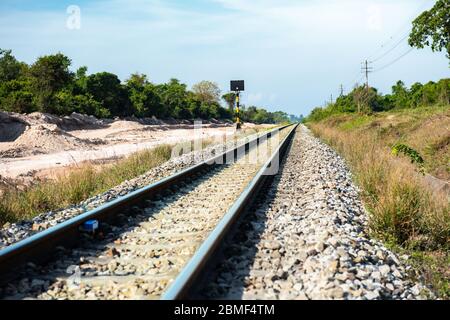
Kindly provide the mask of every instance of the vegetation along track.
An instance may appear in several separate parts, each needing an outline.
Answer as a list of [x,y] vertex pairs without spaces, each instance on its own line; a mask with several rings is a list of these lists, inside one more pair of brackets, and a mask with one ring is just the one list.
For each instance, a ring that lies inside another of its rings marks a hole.
[[[293,134],[295,127],[291,126],[282,128],[278,136],[271,133],[266,135],[268,141],[276,141],[275,137],[280,138],[281,143],[264,143],[264,136],[218,156],[213,160],[235,159],[231,163],[211,165],[209,161],[194,166],[152,185],[26,239],[0,251],[0,271],[4,282],[14,272],[14,280],[0,288],[0,297],[16,299],[28,298],[49,299],[174,299],[184,297],[195,279],[245,205],[253,196],[264,177],[265,172],[280,150],[284,150]],[[94,234],[80,233],[79,228],[85,222],[94,218],[100,221],[100,231]],[[42,264],[41,258],[51,256],[50,260]],[[263,150],[267,145],[269,150]]]

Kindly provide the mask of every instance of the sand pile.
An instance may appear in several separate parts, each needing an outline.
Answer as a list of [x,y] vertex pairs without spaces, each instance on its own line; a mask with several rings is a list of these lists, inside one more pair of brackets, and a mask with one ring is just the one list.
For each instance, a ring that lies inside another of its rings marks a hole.
[[62,130],[56,124],[39,124],[30,127],[11,144],[7,150],[0,151],[0,157],[4,157],[13,158],[39,154],[78,149],[82,148],[85,149],[100,143],[99,141],[93,141],[80,139],[73,136]]
[[141,123],[133,121],[131,121],[119,120],[114,122],[108,127],[111,129],[130,130],[138,130],[143,128],[145,126],[141,124]]
[[55,124],[61,129],[66,131],[86,129],[96,129],[103,128],[110,122],[107,120],[98,119],[93,116],[84,115],[76,113],[73,113],[69,116],[61,117],[49,114],[37,112],[35,112],[25,116],[27,121],[33,124]]

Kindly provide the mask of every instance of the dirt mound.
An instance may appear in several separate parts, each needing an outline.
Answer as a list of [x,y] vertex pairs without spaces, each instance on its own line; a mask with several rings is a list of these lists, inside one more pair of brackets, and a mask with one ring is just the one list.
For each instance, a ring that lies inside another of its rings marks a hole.
[[133,121],[119,120],[118,121],[114,121],[109,127],[112,129],[135,130],[144,128],[143,127],[143,125],[141,123]]
[[92,129],[98,129],[106,127],[109,121],[105,120],[100,120],[92,116],[85,115],[76,113],[73,113],[69,116],[61,117],[49,114],[36,112],[29,114],[26,118],[34,124],[53,124],[57,125],[61,129],[67,131],[75,130]]
[[73,136],[62,130],[56,124],[38,124],[30,127],[12,143],[8,149],[0,152],[1,157],[15,158],[44,153],[48,153],[83,148],[88,148],[93,145],[101,143],[100,141],[93,141],[80,139]]
[[4,112],[0,112],[0,142],[10,142],[16,140],[26,129],[29,124],[21,119],[11,114]]

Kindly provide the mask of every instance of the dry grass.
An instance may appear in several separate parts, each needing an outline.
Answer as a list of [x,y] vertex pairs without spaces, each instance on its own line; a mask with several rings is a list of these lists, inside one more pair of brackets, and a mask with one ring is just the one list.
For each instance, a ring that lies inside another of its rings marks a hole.
[[[433,269],[440,270],[439,274],[434,273],[428,277],[438,289],[443,297],[450,297],[448,273],[442,273],[442,268],[448,268],[448,266],[438,264],[448,262],[450,238],[450,206],[447,192],[435,189],[427,183],[417,166],[404,156],[397,157],[391,154],[391,147],[398,142],[407,144],[423,154],[427,173],[437,175],[442,179],[448,179],[449,159],[448,140],[450,136],[449,123],[450,108],[429,108],[419,111],[377,114],[373,116],[339,115],[309,125],[314,133],[336,149],[347,161],[351,168],[357,183],[363,191],[363,201],[370,214],[370,229],[373,234],[387,243],[408,250],[419,258],[421,269]],[[426,153],[431,145],[440,152]],[[433,259],[435,255],[445,257],[440,259]]]
[[445,193],[430,189],[415,166],[405,158],[397,158],[392,155],[385,139],[381,139],[376,133],[366,129],[364,135],[360,130],[344,131],[336,127],[329,127],[326,123],[310,124],[314,133],[321,137],[345,157],[352,168],[357,182],[362,189],[365,203],[371,214],[371,229],[379,236],[402,245],[407,243],[427,247],[440,247],[449,243],[450,237],[450,225],[449,204]]
[[64,174],[58,175],[54,180],[42,181],[23,190],[13,187],[4,190],[0,198],[0,223],[12,222],[32,217],[43,212],[60,209],[83,201],[95,195],[103,192],[125,181],[141,175],[150,169],[159,165],[170,159],[171,153],[171,146],[167,145],[163,145],[152,149],[143,151],[133,154],[126,158],[119,160],[116,164],[99,169],[88,163],[73,169]]

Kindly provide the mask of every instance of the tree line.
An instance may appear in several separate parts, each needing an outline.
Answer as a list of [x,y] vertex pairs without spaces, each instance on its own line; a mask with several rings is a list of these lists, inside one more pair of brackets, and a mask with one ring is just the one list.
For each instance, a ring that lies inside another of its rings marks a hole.
[[[155,117],[163,119],[171,118],[180,119],[231,119],[235,116],[233,107],[235,98],[233,93],[227,93],[221,96],[220,89],[216,83],[209,81],[202,81],[194,85],[191,90],[177,79],[170,79],[167,83],[157,84],[151,82],[145,74],[134,73],[126,81],[122,82],[117,75],[109,72],[100,72],[88,75],[88,69],[84,65],[74,72],[70,70],[71,60],[61,53],[39,57],[33,64],[29,65],[16,59],[12,54],[11,50],[0,50],[0,110],[21,113],[41,112],[59,115],[68,115],[74,112],[95,116],[99,118],[137,116],[135,117]],[[258,123],[273,123],[289,121],[291,117],[283,112],[270,112],[265,109],[251,106],[242,110],[241,118],[247,121]],[[226,107],[222,107],[221,99],[225,102]]]
[[314,109],[306,119],[312,121],[319,121],[331,115],[339,113],[353,113],[358,112],[364,114],[368,114],[376,112],[388,111],[394,109],[403,109],[418,108],[428,106],[441,105],[446,106],[450,105],[450,79],[446,78],[436,82],[431,81],[425,84],[415,83],[408,88],[402,81],[398,81],[392,88],[392,92],[386,95],[380,94],[376,88],[368,88],[365,86],[356,86],[349,94],[338,97],[334,103],[330,103],[325,107],[319,107]]

